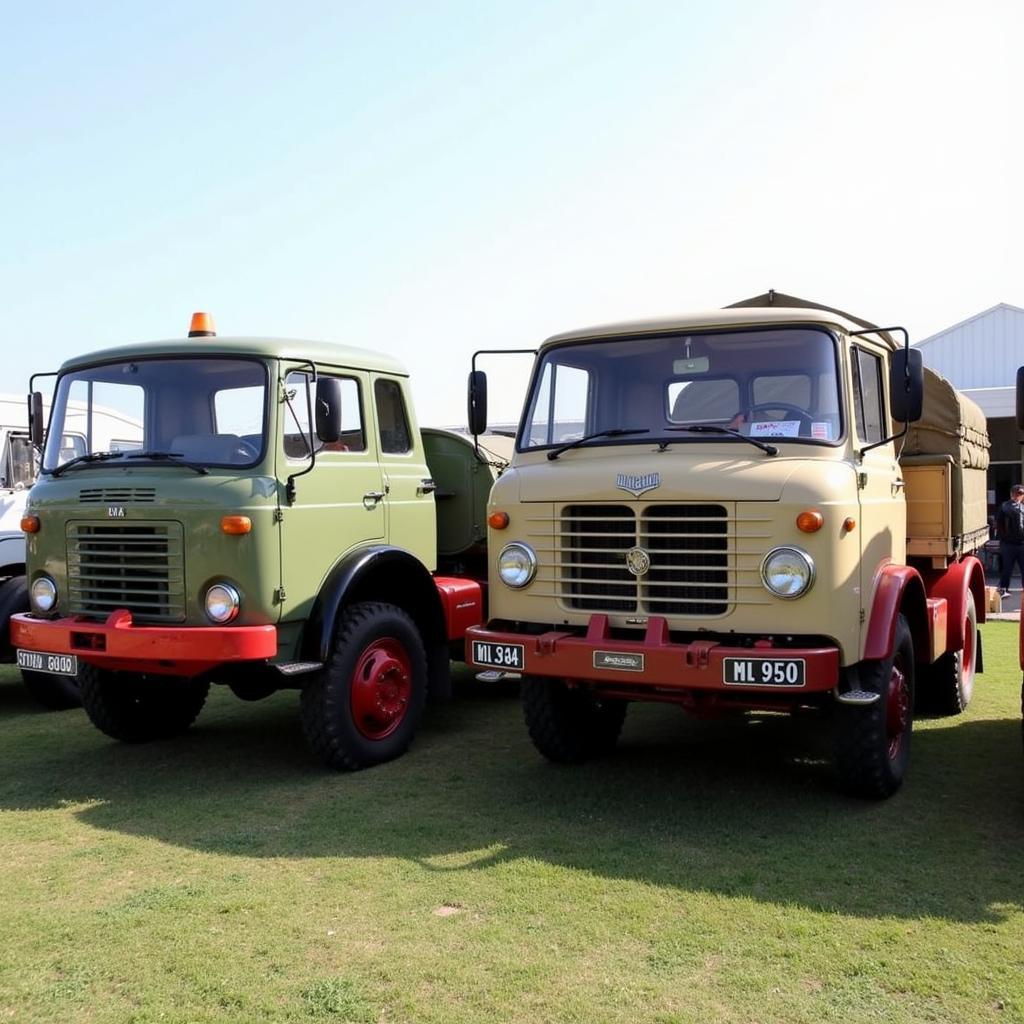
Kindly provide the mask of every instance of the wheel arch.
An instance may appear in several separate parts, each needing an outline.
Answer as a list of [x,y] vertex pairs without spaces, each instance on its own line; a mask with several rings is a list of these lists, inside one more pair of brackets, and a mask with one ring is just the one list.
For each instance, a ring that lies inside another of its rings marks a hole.
[[909,566],[889,564],[883,567],[878,574],[865,639],[863,656],[865,660],[880,660],[892,654],[898,614],[903,614],[908,623],[914,644],[915,660],[927,664],[930,660],[929,623],[924,582],[917,570]]
[[968,593],[973,595],[978,624],[984,623],[986,606],[984,570],[979,560],[974,555],[968,555],[928,581],[929,596],[947,600],[947,618],[946,651],[960,650],[964,645],[963,627]]
[[[325,663],[329,660],[332,643],[338,619],[344,607],[362,601],[380,601],[399,607],[412,618],[420,633],[427,651],[430,690],[443,689],[448,680],[442,677],[448,669],[446,627],[444,613],[433,577],[420,560],[404,549],[383,545],[378,545],[355,552],[344,558],[331,570],[318,593],[303,633],[302,649],[304,658]],[[439,649],[444,651],[443,659],[438,653]]]

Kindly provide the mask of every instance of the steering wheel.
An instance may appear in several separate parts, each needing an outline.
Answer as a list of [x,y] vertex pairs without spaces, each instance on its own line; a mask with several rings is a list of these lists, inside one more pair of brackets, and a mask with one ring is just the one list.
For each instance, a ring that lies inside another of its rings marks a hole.
[[748,409],[748,417],[752,422],[755,412],[760,411],[782,411],[793,414],[800,422],[810,426],[813,422],[813,417],[805,410],[795,405],[786,402],[776,401],[755,404]]

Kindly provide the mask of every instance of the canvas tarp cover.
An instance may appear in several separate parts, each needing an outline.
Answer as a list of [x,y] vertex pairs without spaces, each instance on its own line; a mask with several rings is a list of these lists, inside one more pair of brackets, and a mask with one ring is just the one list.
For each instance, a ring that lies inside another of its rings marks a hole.
[[949,382],[929,368],[925,368],[923,413],[921,419],[911,425],[902,450],[903,455],[947,454],[953,457],[954,464],[964,469],[987,469],[989,462],[989,441],[985,416],[981,409],[971,400],[955,390]]

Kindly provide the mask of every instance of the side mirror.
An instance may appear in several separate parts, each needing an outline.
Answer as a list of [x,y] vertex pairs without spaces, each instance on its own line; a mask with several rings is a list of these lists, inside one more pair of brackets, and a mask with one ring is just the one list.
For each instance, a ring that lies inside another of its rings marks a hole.
[[890,391],[891,413],[893,420],[901,422],[915,422],[922,416],[924,383],[922,355],[919,350],[906,348],[893,352],[890,364]]
[[467,414],[469,432],[476,437],[486,432],[487,426],[487,379],[485,371],[473,370],[469,375],[468,383]]
[[43,401],[41,392],[31,392],[28,397],[29,431],[32,444],[37,448],[41,448],[43,444],[44,425]]
[[1024,430],[1024,366],[1018,368],[1016,378],[1016,419],[1018,430]]
[[325,444],[336,442],[340,439],[342,432],[342,382],[336,378],[320,377],[316,380],[315,401],[315,431],[318,438]]

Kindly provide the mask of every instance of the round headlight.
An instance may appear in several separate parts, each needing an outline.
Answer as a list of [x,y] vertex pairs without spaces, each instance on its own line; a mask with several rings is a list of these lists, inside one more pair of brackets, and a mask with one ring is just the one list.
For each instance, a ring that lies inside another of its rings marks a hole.
[[206,613],[214,622],[223,623],[231,621],[237,614],[240,603],[240,596],[234,587],[225,583],[219,583],[210,587],[206,593],[205,602]]
[[763,561],[761,571],[764,584],[769,591],[780,598],[797,598],[808,590],[814,579],[814,563],[810,556],[801,549],[793,547],[781,547],[770,551]]
[[514,542],[505,546],[501,551],[498,557],[498,572],[501,579],[507,586],[514,588],[521,588],[527,585],[534,577],[537,567],[537,559],[531,548],[524,543]]
[[31,603],[34,610],[45,613],[51,611],[57,603],[57,589],[53,580],[47,576],[41,576],[32,582],[30,591]]

